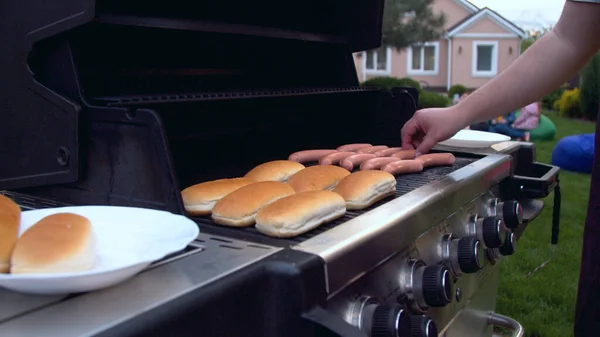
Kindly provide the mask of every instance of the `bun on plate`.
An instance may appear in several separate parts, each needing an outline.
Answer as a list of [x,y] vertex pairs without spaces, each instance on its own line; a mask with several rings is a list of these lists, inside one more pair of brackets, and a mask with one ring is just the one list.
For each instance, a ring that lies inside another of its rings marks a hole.
[[3,195],[0,195],[0,273],[7,273],[10,268],[10,257],[19,235],[20,227],[21,209],[16,203],[9,198]]
[[57,213],[43,218],[25,231],[17,241],[11,259],[11,273],[15,274],[36,273],[69,273],[89,270],[94,267],[96,256],[96,239],[90,221],[85,217],[70,213]]

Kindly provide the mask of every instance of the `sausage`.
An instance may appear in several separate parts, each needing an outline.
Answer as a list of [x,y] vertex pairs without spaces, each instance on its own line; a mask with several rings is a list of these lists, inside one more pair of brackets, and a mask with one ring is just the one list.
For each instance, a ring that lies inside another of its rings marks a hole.
[[356,165],[359,165],[366,160],[371,159],[377,157],[373,154],[355,154],[348,157],[347,157],[340,161],[340,166],[343,168],[347,169],[348,171],[352,171]]
[[403,148],[401,147],[391,147],[393,148],[389,148],[377,151],[374,154],[379,157],[386,157],[391,155],[397,152],[402,151],[403,151]]
[[415,159],[416,150],[403,150],[392,154],[391,156],[395,157],[399,159],[405,160],[406,159]]
[[421,160],[398,160],[387,164],[381,168],[381,170],[389,173],[394,175],[398,175],[412,173],[417,173],[423,171],[423,164]]
[[339,152],[335,150],[325,149],[320,149],[316,150],[309,150],[299,151],[292,154],[288,157],[288,160],[297,162],[301,163],[306,162],[312,162],[319,161],[323,157],[329,154]]
[[383,145],[379,145],[381,146],[374,146],[363,148],[360,149],[356,151],[359,154],[372,154],[378,151],[383,150],[388,148],[390,147]]
[[395,161],[399,161],[400,159],[393,157],[379,157],[375,158],[369,159],[363,162],[360,166],[360,170],[378,170],[383,166]]
[[319,160],[319,164],[322,165],[334,165],[338,164],[341,160],[349,156],[356,154],[355,152],[351,152],[347,151],[349,152],[336,152],[326,155]]
[[352,143],[354,144],[349,144],[343,145],[338,147],[337,150],[343,152],[347,151],[354,152],[362,148],[371,147],[374,145],[367,143]]
[[447,166],[452,165],[456,162],[455,156],[451,153],[431,153],[429,154],[422,155],[415,159],[423,162],[423,167],[440,166]]

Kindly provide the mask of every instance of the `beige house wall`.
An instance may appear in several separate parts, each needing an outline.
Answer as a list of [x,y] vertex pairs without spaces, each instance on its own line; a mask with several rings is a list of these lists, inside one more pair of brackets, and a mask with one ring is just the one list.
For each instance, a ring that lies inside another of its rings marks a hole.
[[436,0],[433,7],[433,12],[437,15],[443,12],[446,17],[445,29],[453,26],[462,20],[469,15],[471,15],[471,11],[466,8],[454,0]]
[[477,38],[456,38],[453,40],[452,53],[452,84],[461,84],[469,88],[478,88],[495,76],[479,77],[473,77],[473,48],[476,42],[484,42],[497,43],[497,74],[503,71],[512,62],[518,57],[519,48],[520,42],[518,38],[495,39]]
[[509,33],[505,28],[501,26],[493,20],[487,17],[485,17],[475,22],[469,26],[464,29],[461,33],[466,34],[472,33],[476,33],[480,34],[482,33],[501,34],[505,34]]

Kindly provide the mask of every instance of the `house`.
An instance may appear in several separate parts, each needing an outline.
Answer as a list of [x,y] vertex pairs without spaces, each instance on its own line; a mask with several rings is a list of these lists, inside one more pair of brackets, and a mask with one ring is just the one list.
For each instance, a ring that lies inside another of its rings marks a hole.
[[435,0],[433,11],[438,14],[443,12],[446,17],[445,35],[442,39],[407,48],[399,51],[391,47],[386,47],[353,54],[360,82],[377,76],[410,77],[421,82],[423,87],[433,91],[447,91],[452,85],[460,84],[472,89],[479,87],[503,70],[520,55],[521,40],[526,37],[526,33],[516,25],[489,8],[479,8],[465,0]]

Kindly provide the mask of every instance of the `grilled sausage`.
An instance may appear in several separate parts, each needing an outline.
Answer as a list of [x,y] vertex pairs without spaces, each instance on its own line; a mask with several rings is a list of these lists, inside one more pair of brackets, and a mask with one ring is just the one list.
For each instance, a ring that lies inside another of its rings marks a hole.
[[381,168],[381,170],[390,173],[394,175],[399,175],[411,173],[417,173],[423,171],[423,165],[422,161],[418,160],[398,160],[387,164]]
[[360,170],[378,170],[385,165],[395,161],[399,161],[400,159],[393,157],[379,157],[375,158],[369,159],[363,162],[360,166]]
[[386,157],[391,155],[397,152],[402,151],[403,151],[403,148],[401,147],[391,147],[393,148],[389,148],[381,150],[374,152],[375,155],[379,157]]
[[351,152],[347,151],[348,152],[336,152],[326,155],[319,160],[319,164],[322,165],[334,165],[338,164],[341,160],[349,156],[356,154],[355,152]]
[[415,159],[416,150],[402,150],[392,154],[391,156],[404,160],[409,159]]
[[440,166],[447,166],[455,164],[455,156],[451,153],[431,153],[429,154],[422,155],[415,159],[423,162],[423,167]]
[[366,160],[371,159],[377,157],[373,154],[356,154],[345,158],[341,160],[339,166],[346,169],[346,170],[351,171],[353,170],[355,166],[359,165]]
[[318,161],[323,157],[329,154],[339,152],[335,150],[325,149],[320,149],[316,150],[309,150],[299,151],[292,154],[288,158],[288,160],[297,162],[301,163],[306,162],[314,162]]
[[383,145],[379,145],[381,146],[374,146],[363,148],[360,149],[356,151],[359,154],[374,154],[375,152],[389,148],[390,147]]
[[371,147],[374,145],[367,143],[352,143],[354,144],[349,144],[343,145],[337,148],[337,150],[343,152],[347,151],[354,152],[362,148]]

